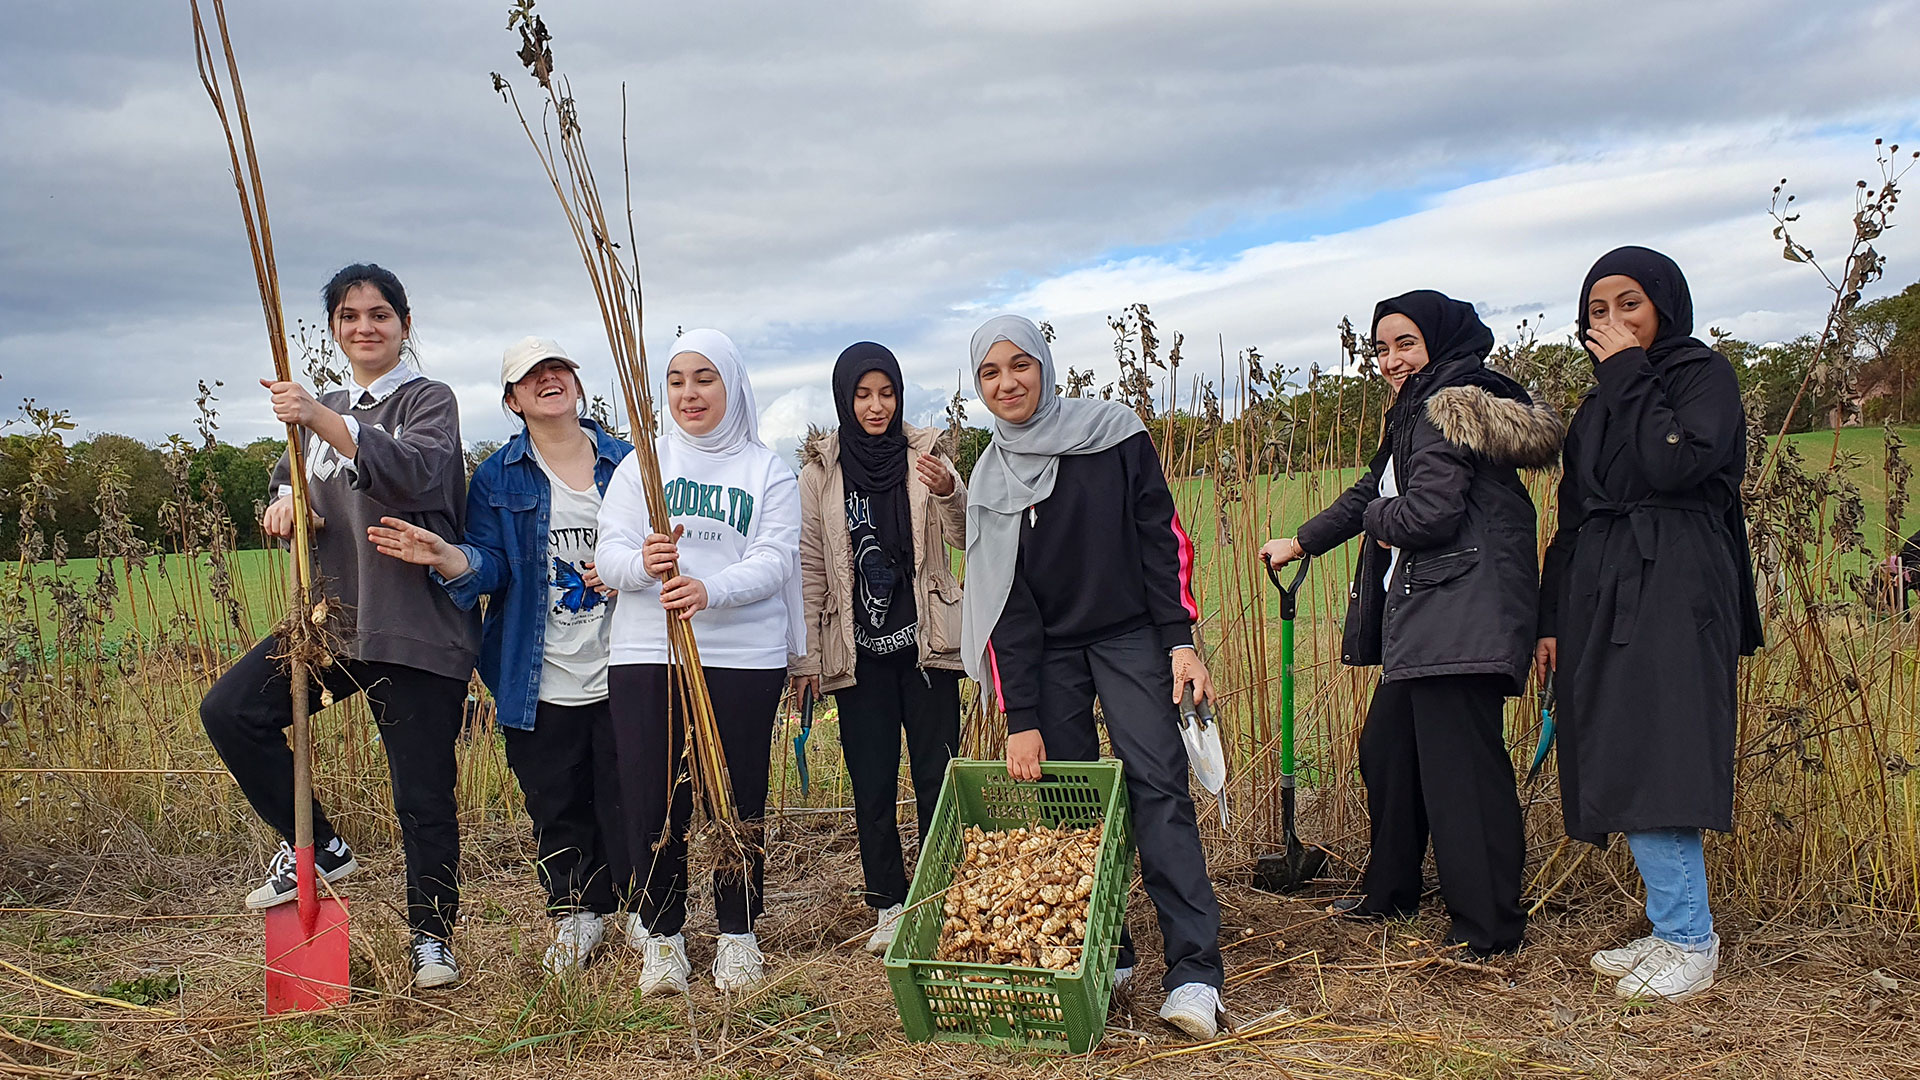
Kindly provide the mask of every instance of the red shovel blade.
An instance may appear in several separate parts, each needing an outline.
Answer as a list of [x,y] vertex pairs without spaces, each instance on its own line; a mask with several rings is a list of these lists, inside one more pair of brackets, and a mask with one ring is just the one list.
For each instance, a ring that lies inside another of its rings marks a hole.
[[265,919],[266,1008],[269,1015],[290,1011],[312,1011],[346,1003],[350,996],[347,904],[342,899],[318,897],[314,879],[312,847],[296,850],[300,898],[267,910]]

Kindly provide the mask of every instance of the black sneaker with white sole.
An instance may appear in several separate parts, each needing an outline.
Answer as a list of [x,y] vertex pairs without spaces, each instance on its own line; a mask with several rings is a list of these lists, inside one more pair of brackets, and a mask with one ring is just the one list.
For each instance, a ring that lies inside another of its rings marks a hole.
[[[294,850],[283,842],[269,865],[267,881],[246,896],[246,907],[252,910],[262,910],[297,899],[297,877]],[[329,883],[336,882],[357,870],[358,866],[353,853],[344,840],[336,836],[325,845],[316,845],[315,856],[316,878]]]
[[423,931],[415,930],[412,935],[410,955],[414,987],[422,990],[446,987],[458,983],[463,975],[447,943]]

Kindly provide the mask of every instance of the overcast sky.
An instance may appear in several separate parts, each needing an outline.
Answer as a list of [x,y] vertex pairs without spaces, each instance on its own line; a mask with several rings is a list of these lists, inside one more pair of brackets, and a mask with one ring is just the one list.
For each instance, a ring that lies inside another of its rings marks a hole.
[[[1701,323],[1765,341],[1815,328],[1829,301],[1812,271],[1781,260],[1765,214],[1771,185],[1787,176],[1804,212],[1801,240],[1834,257],[1847,242],[1853,180],[1874,177],[1873,137],[1920,144],[1920,3],[1694,2],[1277,3],[1270,0],[877,0],[873,2],[648,4],[542,0],[559,69],[569,74],[606,194],[617,192],[621,82],[626,82],[649,349],[662,360],[677,326],[715,326],[735,337],[753,373],[766,435],[789,445],[808,421],[831,421],[828,375],[839,349],[860,338],[886,342],[904,361],[913,415],[931,420],[963,369],[972,327],[1003,309],[1054,321],[1058,362],[1113,373],[1106,316],[1137,300],[1152,305],[1163,339],[1184,331],[1190,358],[1255,347],[1290,368],[1335,361],[1340,317],[1365,318],[1377,298],[1426,286],[1475,302],[1498,334],[1541,312],[1551,333],[1568,329],[1585,267],[1612,245],[1643,242],[1676,256],[1692,282]],[[70,409],[81,428],[155,439],[190,428],[196,379],[222,378],[222,435],[239,442],[275,430],[256,385],[271,366],[223,141],[195,73],[186,2],[17,5],[0,46],[0,395]],[[533,101],[500,1],[397,4],[334,0],[321,4],[234,3],[229,15],[267,186],[289,319],[321,320],[318,288],[342,264],[374,260],[398,272],[410,291],[425,370],[458,390],[469,441],[506,435],[496,382],[501,348],[527,333],[559,338],[603,388],[612,380],[597,310],[551,189],[488,72],[502,71]],[[1888,234],[1889,291],[1920,277],[1920,222]]]

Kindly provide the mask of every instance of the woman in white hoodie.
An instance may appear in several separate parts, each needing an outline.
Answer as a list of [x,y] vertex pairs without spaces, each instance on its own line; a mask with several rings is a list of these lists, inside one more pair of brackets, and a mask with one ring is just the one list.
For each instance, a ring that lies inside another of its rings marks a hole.
[[751,926],[762,910],[764,856],[759,827],[767,796],[771,733],[789,659],[806,649],[798,580],[800,498],[795,471],[758,438],[753,393],[737,349],[723,333],[701,328],[676,341],[667,369],[665,411],[672,422],[655,441],[673,535],[653,532],[635,454],[621,463],[608,486],[600,513],[597,564],[603,582],[622,593],[612,613],[609,692],[627,835],[646,933],[640,990],[648,994],[684,993],[691,968],[682,932],[689,884],[686,840],[693,799],[682,769],[687,704],[669,665],[668,618],[691,619],[742,829],[737,863],[715,867],[713,886],[719,934],[712,971],[717,988],[736,991],[762,981],[764,964]]

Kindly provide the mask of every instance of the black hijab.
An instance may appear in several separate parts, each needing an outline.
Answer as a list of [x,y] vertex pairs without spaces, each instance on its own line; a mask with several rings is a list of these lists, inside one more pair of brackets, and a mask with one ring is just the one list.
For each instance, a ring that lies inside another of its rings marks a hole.
[[1485,359],[1494,346],[1494,338],[1471,304],[1451,298],[1435,290],[1415,290],[1377,303],[1369,333],[1376,341],[1379,323],[1387,315],[1400,314],[1414,322],[1424,340],[1429,358],[1427,366],[1407,377],[1388,412],[1389,431],[1416,412],[1437,390],[1454,385],[1475,385],[1497,395],[1531,404],[1529,395],[1519,383],[1485,366]]
[[1577,318],[1579,341],[1584,347],[1589,329],[1589,299],[1595,283],[1604,278],[1617,275],[1629,277],[1638,283],[1660,316],[1655,341],[1646,349],[1653,363],[1659,364],[1683,349],[1710,352],[1706,345],[1693,337],[1694,315],[1689,286],[1679,266],[1666,255],[1641,246],[1622,246],[1602,256],[1589,271],[1583,284]]
[[[1662,253],[1641,246],[1622,246],[1601,257],[1590,270],[1582,286],[1578,316],[1579,341],[1584,345],[1589,327],[1588,306],[1593,284],[1606,277],[1622,274],[1638,283],[1660,317],[1655,340],[1646,350],[1653,365],[1669,367],[1673,365],[1725,358],[1693,336],[1694,315],[1689,286],[1676,262]],[[1725,502],[1723,517],[1730,557],[1737,569],[1742,605],[1741,653],[1749,656],[1764,644],[1760,615],[1755,594],[1741,484],[1745,463],[1745,420],[1742,416],[1740,434],[1741,449],[1726,473],[1706,480],[1721,485]],[[1601,490],[1595,459],[1588,458],[1589,484],[1597,491]],[[1596,414],[1604,421],[1605,413]]]
[[[876,343],[863,341],[847,347],[837,359],[831,383],[839,421],[839,458],[847,488],[867,495],[879,543],[899,569],[910,573],[914,565],[910,510],[905,484],[909,467],[908,442],[903,430],[904,386],[899,364],[890,350]],[[854,414],[854,397],[859,381],[871,371],[882,371],[892,383],[896,406],[892,421],[882,434],[869,434]]]

